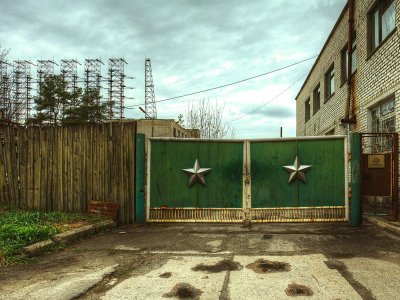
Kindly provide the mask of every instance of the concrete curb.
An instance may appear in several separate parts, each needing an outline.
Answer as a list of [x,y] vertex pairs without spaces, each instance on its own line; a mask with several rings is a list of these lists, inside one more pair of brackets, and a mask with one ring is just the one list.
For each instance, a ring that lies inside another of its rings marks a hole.
[[364,220],[377,226],[383,229],[399,236],[400,236],[400,223],[399,225],[392,223],[394,222],[387,221],[373,217],[363,217]]
[[41,241],[31,245],[27,246],[23,248],[23,252],[29,257],[32,257],[37,255],[41,253],[49,248],[54,245],[55,245],[54,241],[50,239],[42,241]]
[[43,252],[48,249],[52,246],[59,244],[68,244],[83,237],[88,235],[93,234],[102,230],[110,228],[117,226],[116,225],[115,221],[111,220],[107,220],[102,222],[85,226],[69,231],[64,232],[56,235],[50,240],[41,241],[23,248],[23,252],[30,257],[35,256]]

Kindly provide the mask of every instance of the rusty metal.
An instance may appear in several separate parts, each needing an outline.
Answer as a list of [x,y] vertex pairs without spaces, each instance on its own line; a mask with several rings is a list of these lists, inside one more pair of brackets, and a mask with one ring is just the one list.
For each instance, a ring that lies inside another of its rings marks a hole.
[[174,223],[189,222],[204,222],[227,223],[240,223],[244,221],[245,214],[244,213],[244,209],[240,208],[149,208],[149,215],[148,222],[161,222],[159,223],[168,222]]
[[330,221],[328,222],[339,221],[346,221],[346,206],[322,206],[318,207],[295,207],[273,208],[251,208],[251,222],[256,223],[267,223],[290,222],[323,222]]
[[393,173],[393,192],[392,213],[393,221],[398,221],[398,213],[399,215],[398,206],[399,199],[398,194],[398,171],[399,161],[398,157],[399,149],[399,140],[398,133],[394,133],[393,136],[393,169],[392,167]]
[[[352,97],[353,86],[352,81],[352,73],[351,69],[352,63],[352,41],[354,37],[354,9],[355,3],[354,5],[355,0],[349,0],[348,4],[349,10],[348,43],[348,51],[347,56],[348,54],[347,75],[347,94],[345,110],[345,116],[343,120],[342,118],[342,123],[355,123],[355,107],[354,103],[351,103]],[[352,117],[350,119],[350,107],[351,105]]]
[[203,222],[228,223],[241,223],[245,221],[247,211],[250,222],[255,223],[299,222],[325,222],[346,221],[346,206],[322,206],[320,207],[295,207],[273,208],[250,208],[246,209],[232,208],[150,208],[149,217],[148,222],[163,223]]
[[[398,220],[398,137],[398,133],[361,133],[361,147],[360,151],[361,155],[360,161],[361,183],[362,213],[372,213],[376,215],[386,215],[393,220]],[[381,172],[381,169],[369,169],[367,165],[368,154],[380,154],[385,156],[385,170],[389,167],[385,175],[377,174],[375,177],[374,173]],[[371,176],[373,181],[369,180]]]

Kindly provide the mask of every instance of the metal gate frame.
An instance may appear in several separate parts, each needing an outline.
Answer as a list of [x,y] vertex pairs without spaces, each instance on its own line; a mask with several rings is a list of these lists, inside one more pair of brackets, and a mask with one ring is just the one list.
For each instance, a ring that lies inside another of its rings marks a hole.
[[[391,209],[389,216],[392,221],[398,221],[398,216],[399,178],[399,138],[398,133],[361,133],[360,152],[360,166],[364,166],[364,155],[369,154],[381,154],[390,153],[391,155],[391,198],[392,198]],[[390,146],[385,150],[391,150],[386,152],[379,148],[379,146],[365,141],[369,138],[381,138],[390,138],[391,142]],[[363,169],[364,168],[360,167],[360,175],[361,209],[361,213],[364,213],[365,206],[364,201],[365,201],[364,197],[366,196],[363,187]],[[365,153],[368,152],[368,148],[371,148],[372,153]]]
[[[222,223],[266,223],[289,222],[306,222],[349,221],[349,202],[348,181],[349,177],[348,150],[348,137],[336,135],[334,136],[329,136],[282,138],[234,140],[201,139],[175,138],[148,138],[146,169],[146,222],[163,223],[203,222]],[[345,193],[344,206],[285,207],[267,208],[252,208],[251,193],[251,159],[250,146],[251,142],[301,141],[310,140],[330,140],[333,139],[344,139],[344,165]],[[242,208],[192,208],[188,207],[172,208],[150,208],[151,195],[150,190],[151,166],[151,141],[177,141],[200,142],[238,142],[243,143],[243,185]]]

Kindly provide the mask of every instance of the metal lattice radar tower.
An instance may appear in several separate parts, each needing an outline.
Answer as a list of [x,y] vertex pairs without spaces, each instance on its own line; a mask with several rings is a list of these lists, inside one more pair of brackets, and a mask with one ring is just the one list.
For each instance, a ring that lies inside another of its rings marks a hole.
[[[101,70],[101,66],[105,64],[99,59],[85,59],[84,70],[85,68],[85,90],[87,93],[90,89],[99,91],[100,92],[102,87],[101,84],[102,79]],[[101,96],[97,101],[100,102],[100,101]]]
[[31,65],[34,65],[30,62],[25,60],[23,61],[14,61],[13,66],[13,91],[14,97],[11,110],[12,114],[11,120],[18,123],[22,123],[30,117],[30,113],[32,102],[32,95],[31,97],[32,86]]
[[66,82],[67,87],[67,91],[73,93],[75,92],[78,86],[77,83],[78,79],[77,70],[77,66],[82,64],[80,64],[77,60],[61,60],[60,70]]
[[47,76],[54,75],[54,67],[55,65],[59,66],[54,61],[48,60],[38,60],[37,63],[37,92],[39,96],[40,94],[40,86]]
[[42,83],[46,77],[50,75],[54,75],[54,67],[55,65],[59,66],[54,61],[48,60],[38,60],[37,63],[37,76],[38,90],[39,92],[40,84],[41,83]]
[[150,59],[145,59],[145,118],[148,119],[156,119],[157,117],[157,113],[155,99],[154,87],[152,74],[151,63]]
[[125,97],[124,93],[125,87],[125,66],[127,63],[124,59],[120,58],[113,58],[109,60],[109,64],[108,69],[109,77],[108,81],[109,85],[108,92],[108,101],[107,105],[108,109],[108,118],[111,119],[115,118],[124,119],[124,103]]
[[1,112],[0,113],[3,118],[8,119],[10,118],[9,112],[12,104],[11,101],[11,92],[12,84],[9,71],[9,67],[13,66],[6,61],[0,61],[0,108]]

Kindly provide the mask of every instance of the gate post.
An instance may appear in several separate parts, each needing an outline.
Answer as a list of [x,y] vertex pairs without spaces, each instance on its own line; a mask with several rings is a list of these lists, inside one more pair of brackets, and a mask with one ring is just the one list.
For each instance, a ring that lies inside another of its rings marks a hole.
[[392,182],[393,180],[393,184],[392,189],[393,187],[392,195],[393,199],[392,200],[392,209],[393,221],[398,221],[398,205],[399,201],[398,197],[399,173],[398,167],[399,169],[399,138],[398,133],[393,133],[392,144],[393,142],[392,148],[393,158],[392,156],[393,170],[392,175],[393,177]]
[[251,170],[250,145],[250,141],[245,140],[244,142],[243,140],[243,201],[243,205],[242,203],[244,217],[243,221],[245,225],[249,226],[251,222]]
[[145,201],[144,197],[145,193],[144,194],[145,188],[145,134],[136,134],[135,161],[135,204],[136,224],[145,224]]
[[360,168],[361,146],[361,133],[352,133],[350,141],[351,141],[351,191],[350,208],[351,212],[350,217],[350,221],[351,225],[357,226],[361,224],[361,195],[360,190],[361,186],[360,181]]

